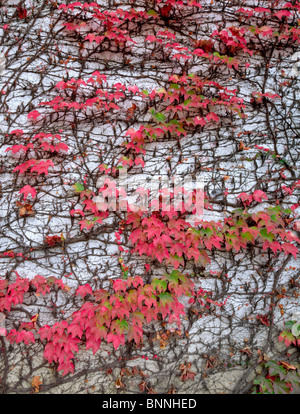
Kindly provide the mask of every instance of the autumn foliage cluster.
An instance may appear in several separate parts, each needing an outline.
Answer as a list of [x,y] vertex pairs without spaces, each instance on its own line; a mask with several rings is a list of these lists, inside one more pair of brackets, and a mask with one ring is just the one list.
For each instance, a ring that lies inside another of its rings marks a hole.
[[[61,162],[72,150],[64,131],[76,134],[80,119],[108,124],[114,128],[118,120],[126,125],[116,156],[110,161],[104,161],[100,150],[93,182],[82,176],[80,180],[68,183],[72,201],[68,214],[84,237],[106,226],[111,218],[119,220],[111,242],[117,245],[121,276],[110,280],[105,288],[86,283],[71,286],[54,276],[32,275],[28,277],[16,271],[0,279],[0,310],[7,318],[29,295],[46,297],[53,293],[72,299],[77,308],[59,316],[55,323],[40,324],[38,314],[28,315],[10,329],[0,331],[10,344],[42,344],[44,359],[64,376],[76,370],[76,356],[80,349],[99,351],[104,343],[112,345],[115,351],[129,345],[139,349],[147,339],[150,327],[158,323],[180,331],[188,313],[197,319],[213,311],[221,315],[229,297],[216,298],[214,291],[202,287],[199,274],[203,275],[218,252],[231,257],[243,253],[252,257],[259,253],[278,260],[299,259],[300,223],[298,219],[300,180],[296,169],[283,154],[273,134],[273,144],[266,146],[263,136],[259,145],[246,141],[240,132],[236,138],[236,151],[246,154],[251,150],[255,160],[268,159],[279,167],[274,172],[281,185],[274,193],[258,182],[249,192],[237,191],[230,193],[229,176],[223,176],[220,195],[226,208],[221,219],[202,220],[191,227],[185,205],[176,210],[171,202],[176,195],[173,189],[161,189],[171,204],[165,205],[160,197],[154,209],[132,211],[129,204],[121,213],[100,208],[94,198],[101,192],[107,208],[109,195],[115,190],[114,182],[123,168],[131,173],[147,170],[147,150],[155,141],[163,145],[173,138],[180,150],[182,142],[192,134],[202,134],[225,122],[230,128],[236,120],[247,125],[249,103],[240,96],[239,80],[246,78],[260,53],[265,58],[265,49],[297,50],[300,40],[300,3],[296,1],[254,1],[252,5],[234,1],[231,10],[234,22],[214,27],[204,38],[191,31],[184,39],[180,32],[188,18],[193,23],[193,16],[218,7],[214,1],[178,0],[139,2],[131,1],[114,5],[111,10],[97,3],[68,2],[64,4],[50,3],[59,19],[63,36],[76,42],[78,50],[77,60],[85,64],[98,51],[121,53],[124,65],[131,71],[135,69],[127,52],[137,45],[157,56],[159,60],[174,63],[174,73],[165,73],[163,86],[150,90],[125,81],[111,84],[109,76],[100,70],[91,70],[89,76],[63,78],[54,84],[49,95],[27,113],[27,122],[33,132],[29,134],[22,129],[11,129],[6,137],[8,143],[4,156],[17,162],[11,172],[19,183],[17,205],[19,218],[34,221],[36,201],[42,188],[59,171]],[[279,91],[293,86],[294,79],[284,77],[276,92],[267,89],[265,81],[261,89],[254,85],[248,96],[251,108],[268,114],[282,98]],[[70,235],[60,233],[45,236],[45,247],[61,250],[73,239]],[[34,13],[21,2],[14,17],[22,22]],[[144,273],[137,274],[126,263],[135,258],[144,260]],[[11,259],[26,258],[27,252],[8,250],[1,253],[1,257]],[[207,190],[204,195],[205,211],[215,211],[215,200]],[[195,374],[188,365],[181,364],[181,380],[194,379]],[[214,76],[219,71],[228,73],[232,88]],[[267,327],[273,322],[261,314],[255,319]],[[191,67],[209,66],[209,75],[203,77],[201,71]],[[104,177],[104,185],[99,189],[94,184],[99,177]],[[220,271],[219,276],[226,283],[230,279],[228,273]],[[46,129],[47,123],[56,124],[56,133]],[[171,171],[172,153],[164,158]],[[146,113],[149,121],[139,122],[142,113]],[[164,269],[163,273],[155,273],[156,268]],[[294,201],[285,203],[288,196]],[[10,31],[7,23],[3,31]],[[141,35],[136,39],[136,30]]]

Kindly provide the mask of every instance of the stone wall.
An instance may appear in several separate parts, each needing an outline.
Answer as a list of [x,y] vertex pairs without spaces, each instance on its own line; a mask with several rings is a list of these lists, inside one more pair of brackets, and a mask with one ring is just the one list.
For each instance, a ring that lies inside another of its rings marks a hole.
[[[110,38],[98,43],[83,40],[87,33],[86,27],[75,33],[61,25],[66,21],[71,22],[77,9],[65,13],[59,8],[61,1],[13,1],[6,0],[1,5],[0,51],[5,55],[5,68],[0,75],[1,135],[1,254],[0,261],[1,277],[13,281],[16,274],[31,279],[37,275],[55,276],[71,288],[68,293],[55,291],[45,297],[28,292],[22,304],[15,305],[12,312],[6,312],[5,328],[9,331],[38,313],[38,326],[66,319],[82,304],[82,299],[71,295],[80,284],[88,283],[95,289],[110,286],[110,280],[122,277],[119,260],[121,253],[131,275],[141,275],[145,282],[173,268],[148,257],[127,253],[132,247],[125,230],[121,240],[122,253],[114,236],[125,214],[116,214],[91,229],[80,229],[78,216],[71,216],[69,210],[79,208],[80,200],[73,187],[77,181],[96,191],[97,181],[102,174],[99,165],[116,166],[120,157],[127,154],[123,145],[128,129],[155,123],[144,99],[128,90],[118,104],[119,110],[57,111],[39,103],[49,101],[62,92],[54,88],[57,83],[75,78],[87,81],[95,70],[106,76],[105,88],[111,93],[116,90],[115,84],[135,85],[141,90],[165,89],[171,75],[197,74],[200,78],[217,82],[230,89],[237,89],[237,97],[243,99],[245,118],[225,107],[218,109],[219,121],[187,130],[186,136],[165,135],[145,144],[144,168],[136,164],[128,172],[137,185],[142,177],[201,174],[213,210],[205,210],[204,219],[223,220],[234,209],[242,206],[236,195],[260,189],[268,195],[268,201],[254,206],[257,211],[280,200],[286,207],[294,206],[299,200],[299,189],[291,196],[281,186],[291,187],[299,178],[299,86],[297,76],[297,42],[260,35],[250,38],[248,48],[255,51],[253,56],[240,50],[233,55],[241,64],[231,67],[217,59],[213,63],[204,57],[194,56],[187,58],[173,56],[197,47],[206,46],[209,53],[225,54],[224,44],[212,33],[231,26],[249,27],[253,22],[243,17],[238,19],[235,11],[241,7],[251,9],[251,1],[200,1],[203,8],[174,6],[169,17],[124,21],[123,27],[133,41],[122,46]],[[43,358],[43,347],[40,343],[12,345],[2,335],[0,359],[0,389],[5,393],[31,393],[33,377],[40,376],[42,393],[130,393],[149,392],[166,393],[175,389],[179,393],[250,393],[261,355],[276,360],[286,359],[286,348],[277,341],[284,322],[300,309],[298,294],[300,272],[298,258],[282,253],[275,255],[257,246],[234,253],[223,248],[207,251],[212,263],[204,267],[187,260],[179,270],[192,274],[196,284],[213,293],[214,301],[227,303],[222,307],[210,306],[197,316],[190,306],[180,328],[158,321],[147,326],[142,347],[127,343],[116,351],[107,343],[95,355],[82,349],[75,360],[75,373],[63,376]],[[11,131],[22,129],[24,138],[42,132],[59,134],[70,149],[53,154],[39,148],[39,159],[52,159],[54,164],[47,174],[18,174],[12,170],[27,159],[25,154],[6,152],[7,148],[27,141]],[[141,0],[117,3],[110,1],[103,2],[103,11],[134,8],[138,11],[160,10],[161,5]],[[32,205],[33,213],[20,214],[20,189],[27,184],[37,189],[37,196]],[[163,30],[172,32],[177,39],[163,40],[180,45],[171,47],[145,40]],[[282,31],[281,19],[258,18],[259,27],[270,26]],[[255,103],[251,94],[256,91],[279,95],[278,99],[266,98]],[[53,245],[45,242],[46,236],[63,235],[63,242]],[[196,374],[193,380],[182,381],[181,375],[190,362],[190,372]],[[35,109],[46,115],[31,121],[27,114]],[[165,110],[164,102],[153,102],[156,113]],[[257,1],[256,7],[269,7],[270,1]],[[254,146],[267,147],[275,158]],[[82,87],[82,97],[90,97],[88,88]],[[290,360],[297,363],[298,353],[291,353]],[[145,263],[152,265],[149,273],[145,271]],[[209,39],[213,40],[215,46],[210,50]],[[83,21],[91,24],[87,14]],[[258,315],[266,316],[268,323]]]

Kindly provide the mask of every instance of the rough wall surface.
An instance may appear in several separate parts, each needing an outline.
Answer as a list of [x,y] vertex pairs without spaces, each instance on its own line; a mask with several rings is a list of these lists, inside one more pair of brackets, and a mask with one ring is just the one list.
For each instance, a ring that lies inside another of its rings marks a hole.
[[[96,192],[98,179],[110,168],[111,175],[115,174],[121,157],[131,158],[131,151],[123,143],[129,139],[126,132],[144,125],[157,126],[161,120],[149,112],[149,106],[157,113],[167,113],[165,120],[180,119],[180,110],[170,111],[162,96],[149,97],[127,87],[136,85],[140,92],[169,87],[169,76],[195,74],[203,80],[215,82],[235,92],[244,106],[240,113],[228,105],[194,108],[181,101],[187,118],[204,117],[214,110],[219,120],[207,120],[205,125],[186,123],[184,131],[163,133],[144,143],[145,154],[139,156],[145,162],[130,165],[129,173],[138,188],[142,176],[201,175],[212,210],[205,209],[204,220],[224,220],[232,210],[243,206],[237,195],[262,190],[269,199],[251,205],[253,212],[274,205],[278,201],[287,208],[292,207],[297,220],[299,197],[299,126],[299,95],[297,73],[298,42],[289,37],[272,37],[259,33],[245,34],[251,54],[241,48],[231,49],[214,32],[233,26],[247,28],[255,23],[241,12],[240,17],[235,13],[239,8],[270,7],[270,1],[201,1],[202,9],[197,6],[183,7],[175,2],[170,13],[159,13],[164,3],[149,1],[102,2],[101,12],[116,10],[116,18],[120,19],[120,40],[109,36],[110,27],[79,8],[57,8],[72,2],[48,1],[6,1],[1,2],[1,51],[5,56],[5,68],[0,75],[1,159],[1,250],[0,265],[2,278],[14,282],[16,274],[32,280],[36,275],[54,276],[70,289],[54,290],[45,297],[30,290],[25,294],[23,303],[13,304],[11,311],[3,310],[7,332],[38,314],[37,327],[67,319],[83,304],[83,297],[72,295],[79,285],[89,284],[93,289],[109,288],[112,280],[122,278],[121,256],[128,267],[129,276],[141,276],[146,283],[172,270],[173,266],[146,254],[130,254],[132,243],[126,230],[120,232],[126,214],[118,211],[91,228],[79,226],[80,214],[71,215],[69,211],[84,208],[73,186],[77,182]],[[64,376],[43,358],[43,346],[37,338],[35,344],[11,344],[4,336],[0,337],[0,387],[3,393],[29,393],[33,391],[32,379],[39,375],[42,382],[39,393],[137,393],[141,392],[220,393],[246,393],[251,391],[259,358],[286,359],[286,347],[277,341],[284,322],[300,310],[298,291],[300,275],[298,257],[256,245],[237,251],[213,247],[207,250],[211,263],[196,263],[186,256],[177,270],[188,273],[196,285],[213,293],[213,302],[196,309],[184,298],[180,300],[188,307],[181,326],[167,324],[163,321],[151,321],[144,331],[144,342],[136,345],[132,342],[116,349],[104,341],[99,351],[80,349],[74,361],[75,371]],[[105,97],[119,106],[55,107],[60,101],[49,104],[57,96],[64,97],[65,101],[82,103],[94,98],[98,86],[87,82],[96,70],[107,77],[101,87],[110,94],[122,91],[118,101]],[[69,149],[52,150],[50,145],[36,146],[32,138],[43,132],[59,136]],[[16,167],[32,158],[53,162],[47,173],[13,171]],[[284,20],[262,13],[255,22],[284,34]],[[25,205],[19,191],[26,185],[36,188],[37,196]],[[73,78],[87,83],[75,88],[55,88],[58,82],[68,82]],[[130,19],[117,13],[119,8],[147,13]],[[30,151],[5,151],[14,145],[24,145],[34,143]],[[203,92],[209,100],[220,96],[212,85]],[[101,41],[85,38],[91,32],[104,37]],[[297,352],[292,352],[288,359],[294,364],[299,363]],[[191,380],[183,381],[183,373],[191,372]],[[288,25],[295,27],[300,24],[296,17]],[[79,29],[72,29],[71,24],[86,23]],[[174,36],[159,35],[159,31],[166,31]],[[253,98],[252,91],[266,96]],[[217,53],[214,60],[205,57]],[[224,62],[225,54],[233,60]],[[35,118],[34,110],[43,114]],[[204,53],[191,53],[198,48]],[[122,36],[132,39],[122,42]],[[299,227],[293,233],[299,236]]]

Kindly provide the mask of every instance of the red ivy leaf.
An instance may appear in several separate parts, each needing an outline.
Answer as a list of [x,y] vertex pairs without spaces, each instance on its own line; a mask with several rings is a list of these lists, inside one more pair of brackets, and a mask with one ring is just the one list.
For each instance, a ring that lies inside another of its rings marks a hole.
[[170,12],[172,8],[173,7],[169,4],[167,5],[166,5],[161,8],[160,9],[160,13],[163,17],[167,17],[166,18],[170,16]]
[[270,323],[268,319],[267,315],[264,315],[260,314],[256,316],[256,317],[263,325],[270,326]]
[[40,161],[35,165],[31,168],[31,172],[32,172],[36,171],[38,174],[39,175],[43,173],[46,175],[48,175],[48,170],[50,166],[54,167],[54,165],[52,161],[50,160],[46,160],[48,161]]
[[17,7],[18,17],[21,19],[23,19],[27,17],[27,10],[24,8],[20,6]]
[[297,247],[290,243],[283,243],[281,246],[284,251],[286,255],[291,254],[293,255],[296,260],[297,256],[298,251]]
[[36,120],[40,114],[37,110],[34,110],[30,112],[27,117],[29,118],[27,119],[32,119]]
[[263,191],[259,190],[255,190],[253,194],[253,198],[255,201],[262,202],[262,199],[266,199],[267,200],[268,198],[266,194]]
[[92,290],[91,286],[88,284],[83,285],[85,286],[81,286],[77,289],[76,294],[76,295],[80,295],[79,294],[84,298],[87,294],[91,294],[93,293]]
[[31,193],[32,198],[35,198],[36,194],[36,190],[30,186],[28,185],[24,186],[19,192],[19,193],[23,194],[24,198],[25,201],[26,199],[29,193],[30,195]]

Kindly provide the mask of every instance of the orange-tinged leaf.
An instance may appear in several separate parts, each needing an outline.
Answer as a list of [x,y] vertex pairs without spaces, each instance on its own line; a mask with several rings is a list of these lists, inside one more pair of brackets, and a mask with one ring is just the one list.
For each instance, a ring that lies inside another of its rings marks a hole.
[[19,211],[20,217],[28,216],[30,215],[34,215],[34,211],[32,209],[33,206],[32,205],[28,203],[24,203],[24,204],[18,201],[16,203],[17,207],[19,207]]
[[126,387],[125,386],[122,382],[121,378],[120,377],[116,380],[115,385],[117,389],[122,388]]
[[42,381],[40,381],[41,376],[34,376],[31,384],[34,389],[34,390],[36,393],[39,392],[40,386],[42,383]]
[[295,370],[298,368],[294,365],[291,365],[291,364],[285,361],[279,361],[281,365],[285,368],[289,370]]
[[31,319],[31,321],[34,325],[34,329],[36,327],[36,323],[39,316],[38,312],[36,315],[34,315]]
[[239,151],[247,150],[252,149],[250,147],[246,147],[241,140],[239,146]]

